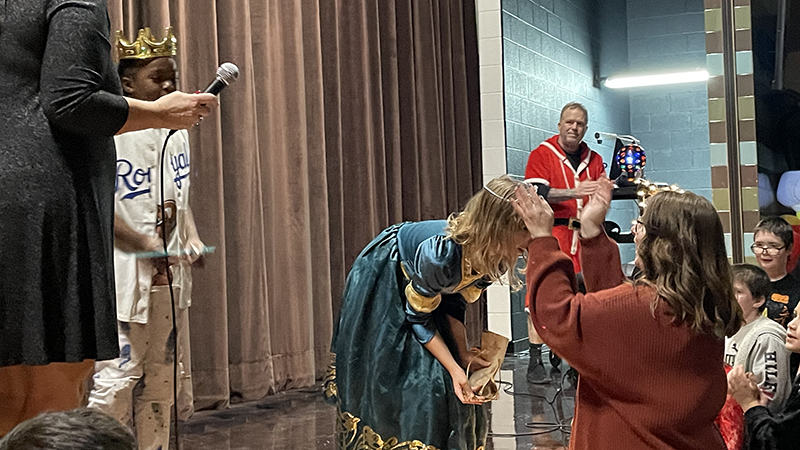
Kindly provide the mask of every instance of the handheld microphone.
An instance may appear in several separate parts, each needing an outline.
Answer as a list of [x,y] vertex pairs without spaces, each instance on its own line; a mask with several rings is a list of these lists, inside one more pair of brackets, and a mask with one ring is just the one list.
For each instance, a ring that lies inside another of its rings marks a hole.
[[209,93],[217,95],[226,87],[237,79],[239,75],[239,68],[234,64],[229,62],[225,62],[217,69],[215,78],[203,92],[204,93]]

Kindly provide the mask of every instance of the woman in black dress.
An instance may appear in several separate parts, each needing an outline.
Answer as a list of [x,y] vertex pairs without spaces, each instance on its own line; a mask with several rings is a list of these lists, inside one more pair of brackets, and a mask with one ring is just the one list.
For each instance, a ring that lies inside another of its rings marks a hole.
[[0,6],[0,128],[5,133],[0,145],[0,406],[0,437],[17,423],[45,409],[68,409],[79,405],[79,386],[91,370],[93,359],[111,359],[118,355],[113,277],[113,195],[115,187],[115,165],[114,134],[152,127],[179,129],[191,127],[217,103],[213,95],[175,93],[151,103],[122,98],[119,80],[110,55],[109,23],[105,0],[4,0]]

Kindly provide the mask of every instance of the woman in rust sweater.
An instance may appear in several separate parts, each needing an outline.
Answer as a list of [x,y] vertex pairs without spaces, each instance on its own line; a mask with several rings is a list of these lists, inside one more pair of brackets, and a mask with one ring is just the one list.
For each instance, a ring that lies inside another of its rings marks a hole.
[[578,294],[571,262],[550,233],[554,221],[551,208],[531,187],[518,187],[515,207],[532,235],[527,268],[528,304],[534,325],[546,344],[570,363],[580,374],[570,449],[628,449],[725,450],[725,444],[713,420],[726,400],[727,384],[723,367],[724,337],[734,334],[741,325],[741,313],[734,296],[721,223],[713,206],[705,199],[692,193],[660,192],[651,197],[637,228],[637,256],[645,276],[633,284],[624,282],[617,245],[606,236],[601,226],[610,203],[612,183],[605,179],[601,190],[590,199],[581,216],[582,258],[587,294]]

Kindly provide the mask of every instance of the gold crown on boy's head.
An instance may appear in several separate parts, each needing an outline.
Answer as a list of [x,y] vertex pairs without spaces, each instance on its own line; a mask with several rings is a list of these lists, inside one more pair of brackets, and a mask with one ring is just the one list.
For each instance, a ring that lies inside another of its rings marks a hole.
[[136,40],[132,43],[125,39],[121,30],[116,30],[116,38],[117,56],[118,60],[129,59],[146,59],[175,56],[177,53],[177,40],[171,27],[166,28],[166,36],[161,40],[157,42],[148,26],[139,30]]

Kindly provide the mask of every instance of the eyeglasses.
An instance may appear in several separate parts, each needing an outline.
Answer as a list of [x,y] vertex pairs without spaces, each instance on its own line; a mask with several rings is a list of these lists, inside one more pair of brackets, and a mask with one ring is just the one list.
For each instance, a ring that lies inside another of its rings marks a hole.
[[786,246],[776,247],[762,245],[752,244],[750,247],[751,251],[756,255],[761,254],[766,254],[770,256],[777,256]]

